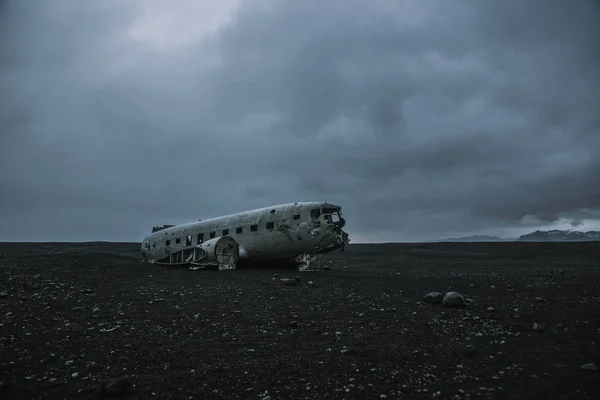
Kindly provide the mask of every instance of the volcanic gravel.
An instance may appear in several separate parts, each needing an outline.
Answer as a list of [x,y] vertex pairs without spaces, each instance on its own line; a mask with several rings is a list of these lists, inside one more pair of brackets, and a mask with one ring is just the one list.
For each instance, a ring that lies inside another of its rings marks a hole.
[[[138,243],[62,243],[0,244],[0,399],[102,398],[101,384],[119,378],[131,384],[128,399],[381,399],[390,398],[465,399],[486,398],[511,399],[600,399],[600,243],[583,243],[454,243],[351,245],[344,251],[325,256],[327,270],[298,272],[283,268],[243,268],[232,271],[202,270],[141,264]],[[457,291],[466,299],[466,307],[449,307],[422,301],[429,292],[444,292]]]

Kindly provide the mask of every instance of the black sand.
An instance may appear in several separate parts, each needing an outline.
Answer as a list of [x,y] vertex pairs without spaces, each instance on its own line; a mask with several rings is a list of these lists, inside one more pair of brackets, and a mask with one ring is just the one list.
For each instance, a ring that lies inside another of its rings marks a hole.
[[[231,271],[194,271],[139,263],[139,244],[88,243],[84,244],[0,244],[0,398],[13,399],[99,398],[100,383],[123,376],[132,383],[130,398],[271,399],[405,398],[600,399],[600,372],[581,369],[581,365],[593,363],[600,367],[600,243],[583,243],[461,243],[350,245],[345,252],[335,252],[325,258],[332,261],[330,271],[306,272],[262,268]],[[429,291],[458,291],[474,301],[469,307],[456,309],[421,302]],[[275,272],[281,277],[301,277],[297,285],[284,285],[272,279]],[[543,329],[532,329],[537,321]]]

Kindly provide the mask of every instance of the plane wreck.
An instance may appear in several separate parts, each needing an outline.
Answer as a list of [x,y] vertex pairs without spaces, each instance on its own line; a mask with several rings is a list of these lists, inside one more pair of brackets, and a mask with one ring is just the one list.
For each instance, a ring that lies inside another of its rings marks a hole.
[[215,266],[220,270],[232,270],[245,261],[293,261],[300,270],[306,270],[320,261],[321,255],[336,250],[343,251],[350,240],[348,234],[341,229],[345,225],[340,206],[324,202],[297,202],[261,208],[223,216],[201,220],[179,225],[153,226],[152,233],[144,238],[141,246],[142,262],[167,265],[186,265],[193,269]]

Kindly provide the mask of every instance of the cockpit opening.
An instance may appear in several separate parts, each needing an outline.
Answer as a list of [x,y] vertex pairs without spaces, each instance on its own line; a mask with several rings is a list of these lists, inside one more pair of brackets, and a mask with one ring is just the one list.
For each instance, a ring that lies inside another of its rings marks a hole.
[[338,224],[344,220],[341,216],[341,209],[333,207],[329,207],[325,208],[316,208],[311,210],[311,218],[314,220],[321,220],[328,223]]
[[323,218],[327,221],[334,223],[338,223],[342,221],[341,214],[341,209],[337,208],[323,208],[322,210]]

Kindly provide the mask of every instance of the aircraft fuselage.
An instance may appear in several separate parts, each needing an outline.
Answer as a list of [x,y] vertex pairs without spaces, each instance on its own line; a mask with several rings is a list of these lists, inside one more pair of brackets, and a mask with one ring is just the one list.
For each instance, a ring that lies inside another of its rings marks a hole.
[[[234,239],[239,249],[238,254],[240,259],[276,259],[293,258],[305,255],[321,254],[344,248],[349,241],[348,234],[341,229],[345,223],[341,215],[341,206],[324,202],[297,202],[266,207],[164,228],[156,231],[144,238],[142,245],[142,257],[143,261],[173,264],[185,264],[198,258],[193,252],[210,246],[210,242],[216,242],[218,238],[228,236]],[[228,238],[230,248],[233,241]]]

